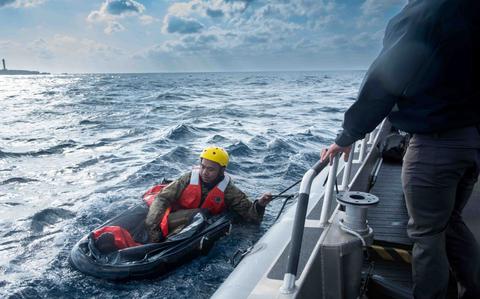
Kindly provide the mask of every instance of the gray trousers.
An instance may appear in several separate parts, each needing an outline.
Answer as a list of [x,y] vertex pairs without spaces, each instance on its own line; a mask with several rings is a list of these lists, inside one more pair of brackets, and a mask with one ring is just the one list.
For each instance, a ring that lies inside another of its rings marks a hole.
[[459,286],[459,298],[480,298],[480,250],[475,238],[462,219],[462,211],[468,200],[479,175],[480,165],[480,132],[476,126],[448,131],[438,134],[430,134],[426,135],[414,134],[404,159],[402,171],[402,180],[408,213],[410,217],[408,225],[408,235],[414,241],[413,252],[412,272],[414,285],[413,292],[415,298],[446,298],[449,278],[449,268],[454,274]]

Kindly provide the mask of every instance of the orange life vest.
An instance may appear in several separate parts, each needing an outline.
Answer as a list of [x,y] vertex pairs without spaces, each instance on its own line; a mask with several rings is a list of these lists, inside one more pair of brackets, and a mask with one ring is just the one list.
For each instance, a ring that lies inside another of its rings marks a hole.
[[133,238],[129,232],[129,231],[119,226],[106,226],[92,232],[93,234],[94,239],[96,240],[104,233],[111,233],[114,237],[114,243],[117,249],[121,249],[142,245],[141,243],[137,243]]
[[215,186],[207,195],[203,203],[200,205],[201,202],[202,192],[200,180],[200,170],[195,167],[192,171],[189,185],[185,188],[177,202],[166,210],[164,215],[160,223],[160,227],[165,238],[169,234],[168,227],[168,217],[171,211],[174,211],[182,209],[188,209],[203,208],[208,209],[211,214],[215,215],[225,211],[224,192],[230,181],[230,176],[225,175],[224,179]]
[[155,198],[168,184],[158,184],[160,185],[156,185],[144,193],[143,198],[143,199],[149,208],[153,202]]

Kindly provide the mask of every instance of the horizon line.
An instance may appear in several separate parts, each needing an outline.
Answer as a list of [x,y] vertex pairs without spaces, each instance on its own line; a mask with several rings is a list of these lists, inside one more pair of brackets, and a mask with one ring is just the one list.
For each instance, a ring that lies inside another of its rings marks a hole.
[[327,72],[350,71],[367,71],[367,68],[351,68],[353,69],[345,68],[341,68],[337,69],[309,69],[287,70],[243,70],[221,71],[153,71],[131,72],[50,72],[50,75],[54,75],[67,74],[71,75],[80,74],[84,75],[87,74],[176,74],[209,73],[265,73],[288,72]]

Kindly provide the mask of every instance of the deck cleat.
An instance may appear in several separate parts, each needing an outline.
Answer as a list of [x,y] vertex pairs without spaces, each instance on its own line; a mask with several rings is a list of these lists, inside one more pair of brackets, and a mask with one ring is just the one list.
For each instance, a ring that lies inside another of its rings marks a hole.
[[360,236],[364,247],[366,242],[370,243],[373,239],[373,230],[368,225],[367,214],[368,208],[376,205],[379,201],[378,197],[370,193],[355,191],[349,191],[337,196],[337,202],[340,204],[345,206],[345,214],[343,218],[339,220],[340,228],[345,231]]

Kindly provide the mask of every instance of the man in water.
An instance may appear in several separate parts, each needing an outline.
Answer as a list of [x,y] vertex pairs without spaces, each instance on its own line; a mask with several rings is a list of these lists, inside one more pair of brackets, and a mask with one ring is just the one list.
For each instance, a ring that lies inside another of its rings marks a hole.
[[145,222],[151,242],[158,242],[164,239],[172,230],[188,223],[189,217],[200,209],[208,210],[209,214],[218,214],[226,210],[230,210],[235,212],[247,221],[257,223],[261,222],[266,206],[272,199],[272,195],[268,193],[263,194],[259,199],[252,202],[241,190],[237,188],[225,172],[229,159],[228,153],[222,148],[212,146],[204,149],[200,156],[200,165],[168,185],[157,195],[151,205]]
[[407,207],[410,218],[407,231],[414,243],[413,252],[413,294],[415,298],[446,298],[450,268],[458,283],[460,298],[480,298],[480,253],[479,246],[471,232],[463,221],[461,215],[479,175],[480,161],[480,0],[447,0],[425,1],[410,1],[402,11],[390,21],[386,29],[382,50],[367,72],[356,102],[346,111],[342,131],[328,150],[322,152],[322,159],[332,158],[339,153],[344,153],[347,159],[352,143],[369,133],[387,116],[395,127],[413,134],[404,161],[402,171],[402,182]]

